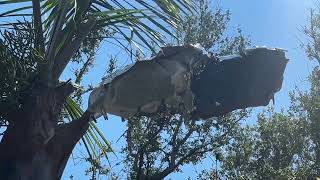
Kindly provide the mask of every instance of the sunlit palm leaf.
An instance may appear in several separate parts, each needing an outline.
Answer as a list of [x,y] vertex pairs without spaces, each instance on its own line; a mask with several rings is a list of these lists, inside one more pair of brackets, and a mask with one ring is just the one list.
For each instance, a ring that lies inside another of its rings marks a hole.
[[[171,36],[173,36],[170,30],[170,26],[175,27],[180,18],[180,11],[185,13],[193,11],[193,4],[192,0],[158,0],[150,1],[136,0],[132,1],[124,0],[125,1],[112,0],[108,1],[104,0],[81,1],[77,0],[66,0],[68,18],[64,19],[64,24],[73,23],[77,23],[86,19],[88,15],[100,16],[97,25],[107,27],[116,26],[120,27],[119,30],[123,32],[118,34],[123,36],[124,32],[128,38],[128,34],[133,33],[135,38],[140,39],[140,41],[150,48],[155,46],[148,44],[151,42],[156,45],[160,45],[164,43],[163,39],[164,37],[159,35],[158,30],[163,31]],[[55,18],[62,12],[61,1],[55,0],[49,0],[47,1],[42,1],[42,10],[45,32],[47,38],[48,34],[55,24]],[[0,17],[14,16],[18,16],[26,14],[25,12],[30,12],[31,8],[29,5],[21,8],[17,8],[1,13]],[[5,0],[0,1],[0,5],[22,3],[31,2],[31,0]],[[131,30],[121,30],[121,23],[125,26],[130,26]],[[69,37],[75,29],[65,26],[69,32]],[[133,9],[140,12],[132,13]],[[128,13],[128,9],[132,9],[130,13]],[[164,24],[170,25],[166,28]],[[148,29],[144,27],[151,27]]]
[[[88,130],[82,139],[83,144],[84,142],[85,147],[89,154],[89,156],[92,156],[92,158],[97,158],[97,156],[101,151],[107,158],[107,153],[109,152],[113,152],[113,151],[109,143],[104,136],[96,126],[93,122],[90,122],[89,128]],[[72,99],[73,98],[68,97],[64,107],[69,116],[71,121],[76,120],[80,118],[84,112],[83,111]]]

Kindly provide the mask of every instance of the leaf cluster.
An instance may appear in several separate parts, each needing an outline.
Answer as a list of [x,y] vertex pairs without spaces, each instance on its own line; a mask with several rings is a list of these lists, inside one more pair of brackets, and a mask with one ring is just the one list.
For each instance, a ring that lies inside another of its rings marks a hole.
[[5,116],[6,112],[10,110],[13,111],[21,106],[21,102],[23,94],[27,88],[30,84],[30,81],[36,77],[38,73],[38,68],[43,61],[41,55],[35,50],[34,45],[34,31],[31,23],[25,22],[21,22],[21,24],[12,26],[12,29],[8,29],[1,32],[0,36],[0,84],[1,82],[0,91],[0,116]]
[[319,117],[320,91],[320,71],[317,66],[310,76],[311,87],[309,91],[304,92],[296,90],[291,93],[291,105],[288,111],[277,113],[270,109],[259,115],[257,124],[253,126],[240,127],[239,132],[234,138],[234,141],[225,148],[224,157],[221,162],[221,167],[220,176],[233,179],[315,179],[319,174],[320,166],[319,162],[320,154],[320,121]]

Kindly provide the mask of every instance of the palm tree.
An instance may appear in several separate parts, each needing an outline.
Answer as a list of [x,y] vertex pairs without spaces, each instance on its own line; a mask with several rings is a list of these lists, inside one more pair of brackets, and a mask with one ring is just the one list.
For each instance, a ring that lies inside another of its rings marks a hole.
[[[89,37],[98,34],[100,39],[104,37],[102,32],[113,32],[108,34],[108,38],[114,39],[112,42],[130,52],[129,45],[152,49],[154,44],[164,44],[163,33],[172,36],[170,29],[175,27],[181,13],[189,13],[193,11],[193,2],[186,0],[162,0],[146,1],[138,0],[132,1],[126,0],[120,1],[112,0],[0,0],[0,9],[5,11],[0,14],[1,31],[0,46],[0,71],[1,75],[0,100],[0,115],[1,129],[7,129],[3,132],[0,147],[0,179],[18,179],[23,180],[60,179],[70,155],[78,141],[82,139],[90,155],[94,157],[93,143],[95,143],[106,153],[111,150],[102,134],[91,120],[91,113],[83,112],[69,95],[78,89],[69,81],[63,82],[58,80],[67,65],[81,53],[86,42],[92,42]],[[71,119],[70,123],[64,120]],[[101,41],[93,41],[97,44]]]

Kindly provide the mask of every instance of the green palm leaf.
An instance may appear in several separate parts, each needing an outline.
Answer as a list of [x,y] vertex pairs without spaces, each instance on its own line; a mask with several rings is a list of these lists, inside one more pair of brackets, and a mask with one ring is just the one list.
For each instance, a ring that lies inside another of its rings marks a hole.
[[[165,42],[165,35],[161,35],[160,31],[172,37],[175,37],[171,29],[176,27],[176,23],[181,19],[181,13],[194,12],[192,0],[155,0],[151,1],[135,0],[38,0],[0,0],[0,28],[8,29],[11,26],[17,26],[26,22],[32,24],[32,15],[38,14],[38,19],[41,19],[40,26],[34,26],[35,32],[39,36],[37,40],[45,42],[38,42],[45,46],[44,58],[48,65],[49,72],[54,65],[61,64],[55,57],[63,57],[64,49],[73,49],[75,52],[79,47],[69,43],[75,41],[79,35],[81,26],[86,25],[91,21],[96,28],[104,28],[114,30],[121,38],[117,37],[113,37],[118,46],[123,47],[126,51],[130,52],[129,46],[135,46],[140,49],[147,48],[153,50],[154,45],[162,46]],[[97,158],[101,151],[108,159],[107,154],[113,151],[109,143],[95,124],[91,122],[88,130],[82,139],[82,141],[91,159]],[[64,106],[64,112],[66,112],[66,117],[71,121],[79,119],[84,112],[69,96]],[[33,12],[35,7],[31,6],[35,3],[39,6],[37,13]],[[71,57],[66,56],[66,64],[70,61]],[[59,78],[60,72],[55,75]],[[83,42],[83,37],[78,41]]]
[[[110,144],[106,139],[103,134],[97,127],[94,123],[95,122],[90,122],[89,128],[88,130],[82,139],[82,141],[90,157],[95,158],[98,156],[99,152],[102,152],[107,158],[107,153],[109,152],[113,152],[112,148]],[[68,97],[64,106],[65,110],[69,116],[69,119],[72,121],[79,119],[82,115],[84,113],[82,109],[75,103],[71,97]],[[98,149],[96,148],[94,147],[98,147]]]
[[[89,15],[94,15],[98,20],[97,25],[107,27],[115,26],[120,27],[123,25],[132,27],[131,31],[120,30],[126,32],[126,36],[129,36],[128,33],[133,33],[135,37],[150,48],[154,46],[148,43],[152,42],[159,46],[164,43],[163,38],[160,35],[154,36],[159,30],[163,31],[171,36],[174,34],[170,31],[170,27],[175,27],[176,27],[176,23],[180,18],[180,12],[186,13],[193,11],[193,4],[192,0],[174,0],[176,1],[162,0],[146,1],[138,0],[130,1],[126,0],[122,1],[114,0],[109,1],[101,0],[84,1],[74,0],[59,1],[57,0],[43,0],[41,7],[42,17],[44,24],[44,29],[45,37],[49,37],[50,31],[54,29],[56,17],[63,12],[63,7],[66,6],[66,13],[68,14],[67,18],[63,19],[65,27],[65,31],[68,31],[68,37],[74,33],[75,29],[70,27],[71,24],[76,24],[87,19]],[[30,14],[32,7],[30,6],[26,6],[19,8],[14,8],[1,13],[0,15],[0,19],[9,16],[23,16]],[[2,0],[0,3],[2,6],[10,4],[21,5],[19,4],[31,3],[31,0]],[[162,24],[167,24],[170,26],[166,27]],[[144,27],[155,27],[147,29]],[[118,33],[121,35],[124,33]],[[63,40],[62,44],[65,43]]]

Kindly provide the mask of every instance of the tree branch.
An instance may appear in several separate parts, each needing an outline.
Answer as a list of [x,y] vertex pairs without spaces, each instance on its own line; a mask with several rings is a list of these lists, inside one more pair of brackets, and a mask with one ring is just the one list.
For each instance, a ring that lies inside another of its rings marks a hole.
[[[161,172],[150,177],[152,178],[149,179],[155,179],[159,180],[164,178],[168,175],[174,171],[183,163],[190,157],[196,155],[196,154],[203,155],[203,154],[214,150],[217,147],[206,147],[211,144],[210,142],[202,145],[193,149],[188,152],[176,162],[171,160],[168,167],[166,168]],[[241,114],[238,119],[236,119],[234,123],[232,123],[227,132],[218,137],[216,141],[217,141],[221,142],[218,144],[223,144],[223,142],[222,142],[226,136],[227,136],[237,123],[238,122],[246,116],[245,112],[244,114]],[[174,146],[170,155],[171,157],[174,155],[174,151],[177,151],[180,147],[181,145],[185,143],[190,136],[194,130],[191,128],[181,141],[179,141],[175,148]],[[192,125],[195,123],[191,122],[191,126]]]
[[176,148],[177,149],[178,149],[182,146],[181,145],[185,143],[195,130],[195,129],[196,128],[192,127],[195,123],[195,120],[192,120],[190,129],[189,130],[182,140],[178,141]]
[[174,164],[176,159],[176,153],[177,149],[176,147],[177,143],[176,145],[177,136],[181,127],[183,122],[183,118],[181,117],[180,117],[177,127],[175,129],[172,139],[172,147],[173,147],[172,149],[170,161],[172,161],[168,164]]
[[77,74],[75,82],[76,84],[80,84],[83,77],[87,71],[88,71],[94,60],[94,56],[95,55],[91,54],[87,56],[87,59]]
[[60,157],[55,160],[55,161],[58,171],[58,175],[57,179],[61,177],[62,173],[72,151],[77,143],[82,137],[88,129],[89,127],[89,123],[92,117],[92,114],[86,111],[82,116],[82,117],[69,123],[63,124],[57,126],[55,135],[49,142],[47,147],[47,151],[55,157]]

